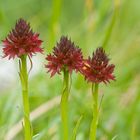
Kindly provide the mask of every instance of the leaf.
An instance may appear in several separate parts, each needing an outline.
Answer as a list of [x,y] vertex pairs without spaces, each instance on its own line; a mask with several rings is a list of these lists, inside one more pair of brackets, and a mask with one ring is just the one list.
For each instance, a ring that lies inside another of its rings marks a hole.
[[37,140],[39,136],[39,134],[37,134],[33,136],[33,140]]
[[83,115],[81,115],[76,124],[75,128],[73,130],[72,139],[70,140],[76,140],[77,131],[80,125],[81,121],[83,117]]
[[116,140],[116,139],[118,136],[119,135],[115,135],[112,139],[112,140]]

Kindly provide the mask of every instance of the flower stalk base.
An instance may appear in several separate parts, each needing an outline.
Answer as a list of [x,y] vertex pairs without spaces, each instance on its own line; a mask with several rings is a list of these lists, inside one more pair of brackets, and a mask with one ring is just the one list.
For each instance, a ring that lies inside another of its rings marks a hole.
[[69,73],[65,68],[63,72],[64,73],[64,77],[63,90],[61,100],[61,115],[63,130],[63,140],[68,140],[68,135],[69,137],[68,133],[69,129],[68,131],[68,104],[69,90]]
[[98,122],[98,114],[99,116],[98,112],[99,114],[98,103],[98,84],[92,84],[92,89],[93,103],[93,118],[91,123],[90,134],[90,140],[96,140],[96,134]]
[[23,55],[23,56],[19,58],[21,58],[20,69],[20,77],[22,88],[22,95],[23,101],[24,117],[24,121],[23,125],[24,129],[24,134],[25,140],[32,140],[32,132],[30,120],[30,112],[29,103],[28,88],[28,80],[27,65],[27,61],[26,63],[27,56]]

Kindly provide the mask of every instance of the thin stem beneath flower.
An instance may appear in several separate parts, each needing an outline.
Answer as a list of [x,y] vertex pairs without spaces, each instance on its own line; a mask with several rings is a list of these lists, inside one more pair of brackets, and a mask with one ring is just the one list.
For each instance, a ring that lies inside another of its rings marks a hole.
[[91,123],[90,134],[90,140],[96,140],[96,134],[98,122],[98,112],[99,114],[98,105],[98,84],[92,84],[92,89],[93,103],[93,118]]
[[21,62],[19,68],[20,66],[20,77],[22,88],[23,105],[24,113],[24,130],[25,140],[32,140],[32,132],[30,120],[30,111],[29,104],[28,89],[28,80],[27,65],[27,61],[26,63],[27,56],[23,55],[21,58]]
[[68,133],[69,129],[68,131],[68,104],[69,90],[69,73],[65,68],[63,72],[64,73],[64,77],[63,90],[61,98],[61,116],[63,128],[63,140],[68,140],[68,135],[69,137]]

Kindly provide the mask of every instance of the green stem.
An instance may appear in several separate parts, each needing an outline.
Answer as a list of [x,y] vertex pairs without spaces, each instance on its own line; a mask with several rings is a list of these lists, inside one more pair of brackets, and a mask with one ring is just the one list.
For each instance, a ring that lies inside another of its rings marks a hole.
[[63,140],[68,140],[68,103],[69,89],[69,73],[65,68],[63,72],[64,74],[64,80],[63,87],[63,91],[61,99],[61,116],[63,128]]
[[27,64],[26,60],[27,56],[25,56],[25,55],[21,57],[20,72],[20,76],[22,88],[23,105],[24,113],[24,130],[25,140],[32,140],[32,133],[30,119],[30,112],[29,103],[28,88],[28,77],[27,68]]
[[94,86],[92,83],[92,89],[93,103],[93,119],[91,123],[90,134],[90,140],[96,140],[96,134],[98,122],[98,112],[99,114],[98,105],[98,84],[94,84]]

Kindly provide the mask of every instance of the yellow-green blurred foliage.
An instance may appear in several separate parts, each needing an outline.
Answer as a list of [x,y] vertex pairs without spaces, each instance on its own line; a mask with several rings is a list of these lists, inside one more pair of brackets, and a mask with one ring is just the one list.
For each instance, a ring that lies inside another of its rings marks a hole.
[[[97,136],[99,140],[110,140],[114,137],[119,140],[140,140],[140,1],[138,0],[0,0],[0,38],[2,41],[14,25],[17,19],[21,17],[24,18],[31,23],[33,30],[39,32],[40,36],[43,41],[43,46],[45,51],[45,55],[51,52],[54,45],[59,39],[61,35],[68,35],[83,51],[84,57],[87,57],[92,54],[96,47],[103,46],[111,59],[111,62],[116,65],[115,73],[116,77],[116,81],[108,85],[100,84],[100,99],[104,93],[101,109]],[[23,114],[22,109],[22,104],[20,87],[20,83],[18,75],[18,61],[10,60],[0,58],[0,136],[0,140],[4,140],[11,130],[13,135],[19,129],[13,129],[13,126],[21,119]],[[78,131],[77,140],[88,140],[90,123],[92,118],[92,100],[90,90],[91,85],[86,83],[81,75],[73,73],[72,78],[72,84],[69,105],[70,131],[72,132],[76,122],[83,113],[83,118]],[[34,67],[31,73],[29,82],[30,100],[31,111],[33,111],[43,104],[51,100],[61,94],[62,86],[62,75],[58,75],[51,78],[49,74],[47,74],[44,65],[46,63],[44,55],[38,55],[33,58]],[[33,121],[34,135],[40,134],[36,136],[36,140],[59,140],[59,136],[61,135],[61,123],[59,105],[57,105],[47,112],[40,114],[40,110],[38,110],[36,119]],[[12,140],[23,140],[23,132],[21,130]]]

